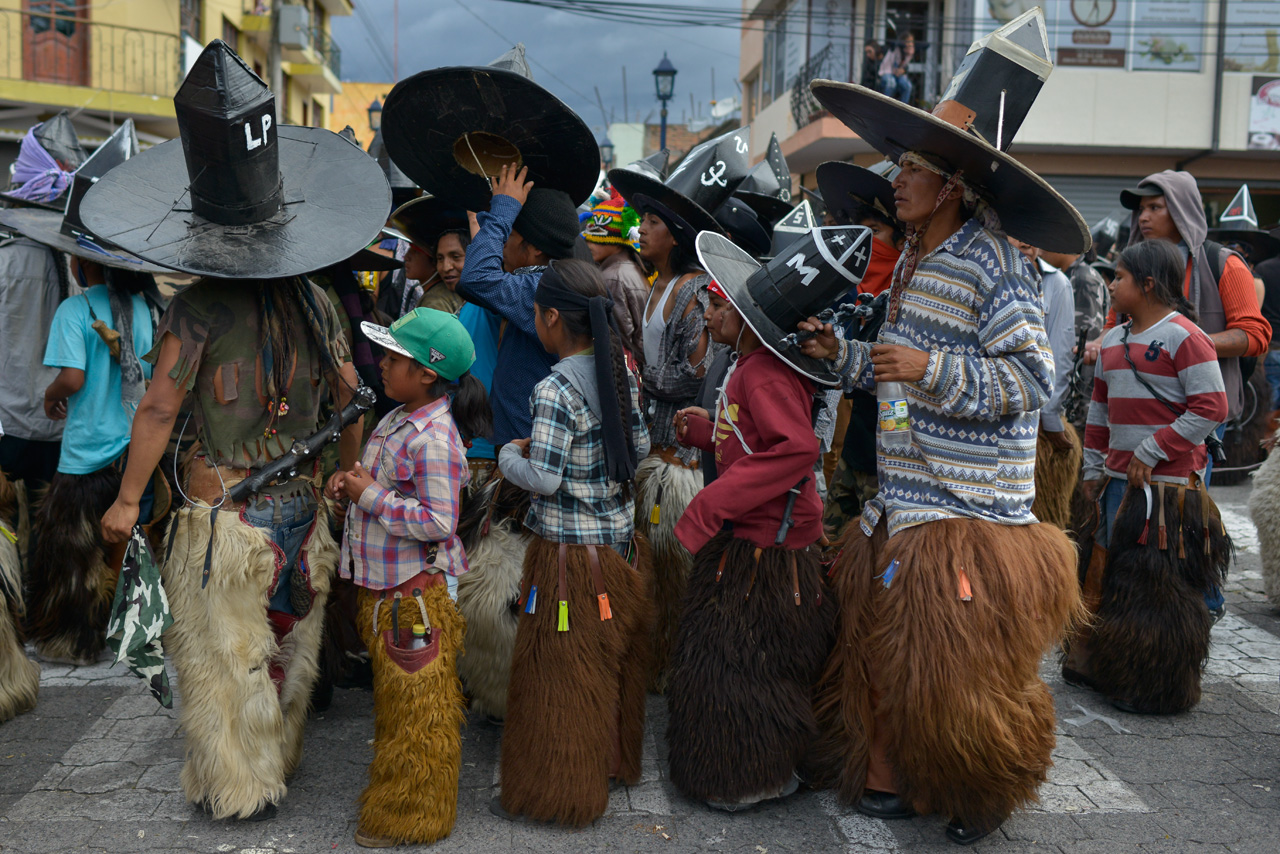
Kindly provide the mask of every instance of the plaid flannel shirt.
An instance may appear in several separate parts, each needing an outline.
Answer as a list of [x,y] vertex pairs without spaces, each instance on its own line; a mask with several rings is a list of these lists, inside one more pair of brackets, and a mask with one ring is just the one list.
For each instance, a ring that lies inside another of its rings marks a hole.
[[[362,455],[362,466],[376,479],[348,509],[340,561],[340,574],[365,588],[378,590],[398,586],[426,569],[457,577],[469,569],[457,529],[461,492],[470,479],[463,442],[454,424],[447,396],[405,415],[401,406],[386,415],[371,435]],[[432,545],[437,548],[433,565],[426,563]]]
[[[532,467],[563,478],[560,486],[551,496],[533,494],[526,524],[536,535],[553,542],[613,545],[629,542],[634,532],[634,498],[620,484],[609,479],[605,468],[602,424],[580,393],[563,374],[553,372],[535,387],[531,402],[533,425],[529,457]],[[633,376],[628,374],[631,391],[630,423],[636,448],[647,448],[649,440],[648,432],[640,413],[638,387]]]

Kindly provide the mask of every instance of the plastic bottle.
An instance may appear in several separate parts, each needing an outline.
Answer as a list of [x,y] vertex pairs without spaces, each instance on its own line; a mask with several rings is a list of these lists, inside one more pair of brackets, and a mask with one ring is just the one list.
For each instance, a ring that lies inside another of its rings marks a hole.
[[[912,438],[906,388],[902,382],[877,382],[876,387],[878,410],[878,426],[882,448],[889,448],[910,446]],[[906,344],[904,340],[890,332],[881,336],[881,343],[892,344]]]
[[427,645],[426,635],[428,630],[424,624],[418,623],[413,626],[412,631],[412,639],[408,648],[411,650],[425,649]]

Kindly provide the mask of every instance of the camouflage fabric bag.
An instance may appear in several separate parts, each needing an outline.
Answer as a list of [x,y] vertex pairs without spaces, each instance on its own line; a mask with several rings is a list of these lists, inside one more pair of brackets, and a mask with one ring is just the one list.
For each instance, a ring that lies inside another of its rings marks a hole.
[[132,673],[147,681],[149,689],[164,708],[172,708],[173,700],[165,665],[161,637],[173,621],[156,562],[140,526],[135,526],[128,544],[116,589],[107,630],[108,643],[115,654],[114,664],[125,662]]

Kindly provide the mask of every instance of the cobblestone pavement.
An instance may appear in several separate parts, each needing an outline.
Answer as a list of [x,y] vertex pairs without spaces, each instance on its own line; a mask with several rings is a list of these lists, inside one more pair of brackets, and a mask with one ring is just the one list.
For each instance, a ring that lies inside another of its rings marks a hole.
[[[1214,490],[1239,549],[1228,592],[1229,613],[1215,628],[1202,703],[1188,714],[1154,718],[1119,713],[1098,695],[1062,684],[1051,658],[1042,670],[1056,697],[1059,723],[1055,764],[1037,807],[1016,815],[973,850],[1012,852],[1267,852],[1280,849],[1280,620],[1261,594],[1257,540],[1246,509],[1248,485]],[[332,707],[309,723],[305,757],[275,820],[259,823],[212,822],[186,803],[177,784],[182,748],[175,715],[160,708],[136,678],[103,662],[90,668],[44,667],[38,709],[0,726],[0,852],[108,851],[263,852],[354,852],[355,800],[363,785],[373,727],[369,692],[337,691]],[[486,805],[497,789],[500,730],[474,716],[465,730],[458,822],[452,837],[430,849],[439,852],[571,851],[740,852],[747,854],[818,851],[869,854],[958,850],[943,838],[943,821],[935,816],[890,823],[865,818],[838,804],[830,793],[803,791],[782,803],[731,816],[682,798],[664,779],[664,703],[650,697],[644,782],[614,791],[607,814],[585,831],[509,824],[490,815]]]

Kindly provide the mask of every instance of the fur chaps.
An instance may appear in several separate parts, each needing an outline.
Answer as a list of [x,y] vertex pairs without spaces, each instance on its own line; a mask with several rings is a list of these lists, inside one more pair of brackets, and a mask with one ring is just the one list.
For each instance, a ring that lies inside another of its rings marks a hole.
[[[674,528],[686,509],[703,485],[703,476],[699,471],[669,461],[657,450],[641,461],[635,476],[636,531],[649,542],[653,550],[652,597],[656,613],[652,629],[649,689],[661,694],[666,689],[670,657],[674,646],[693,557],[674,535]],[[658,524],[651,524],[655,504],[659,504]]]
[[1144,491],[1130,487],[1117,514],[1102,582],[1102,595],[1090,644],[1089,673],[1100,692],[1121,699],[1143,712],[1165,714],[1183,711],[1200,702],[1201,676],[1208,654],[1212,621],[1204,601],[1204,592],[1212,586],[1224,584],[1233,546],[1223,527],[1217,508],[1203,490],[1168,485],[1163,491],[1165,534],[1160,535],[1161,489],[1152,484],[1153,509],[1148,523]]
[[1274,450],[1255,475],[1249,500],[1250,513],[1257,531],[1260,547],[1261,567],[1265,594],[1272,605],[1280,607],[1280,451]]
[[750,542],[722,531],[696,554],[672,659],[667,691],[670,780],[691,799],[739,802],[777,793],[792,777],[817,734],[811,691],[831,650],[837,607],[823,580],[816,552],[808,550],[758,549]]
[[498,477],[493,477],[465,498],[458,529],[466,550],[468,571],[458,578],[457,606],[466,622],[465,650],[459,651],[458,670],[471,700],[471,709],[498,719],[505,719],[511,662],[519,620],[518,600],[524,559],[531,538],[522,525],[529,501],[528,493]]
[[430,844],[449,835],[456,821],[461,750],[461,727],[465,721],[465,709],[456,662],[464,630],[463,621],[449,596],[442,576],[427,577],[422,597],[431,634],[426,650],[406,650],[414,623],[423,621],[416,598],[406,594],[401,600],[397,615],[402,647],[394,646],[392,601],[387,599],[378,610],[378,626],[372,625],[378,591],[359,590],[359,623],[374,669],[375,754],[369,768],[369,784],[360,797],[360,832],[393,840],[399,844]]
[[[327,512],[322,502],[298,557],[314,597],[309,610],[279,642],[265,606],[277,569],[277,551],[267,531],[247,524],[233,508],[218,511],[207,588],[200,588],[210,537],[211,509],[203,504],[182,507],[170,522],[170,551],[161,574],[175,622],[164,638],[179,679],[180,720],[188,744],[180,781],[188,801],[208,804],[215,818],[247,817],[286,794],[285,778],[295,770],[302,755],[303,729],[317,676],[326,602],[339,553],[328,527]],[[271,673],[283,669],[283,680],[277,688]]]
[[121,472],[111,465],[85,475],[55,474],[43,496],[37,501],[33,523],[41,535],[35,539],[29,576],[28,634],[41,657],[51,661],[80,665],[92,664],[105,646],[105,634],[123,550],[110,548],[101,538],[100,520],[120,491]]
[[864,792],[873,743],[883,747],[900,795],[920,813],[938,813],[973,827],[996,827],[1019,806],[1034,800],[1051,764],[1055,718],[1052,697],[1037,673],[1042,657],[1081,613],[1074,549],[1062,530],[1046,523],[1010,527],[978,520],[947,519],[909,528],[886,540],[883,521],[870,539],[855,525],[848,526],[832,582],[841,608],[838,641],[820,680],[815,709],[822,732],[810,771],[817,783],[835,785],[842,800],[854,805]]
[[23,614],[23,589],[22,566],[17,542],[18,495],[13,485],[0,472],[0,724],[35,707],[38,695],[40,668],[37,663],[28,658],[24,649],[20,622]]
[[1072,446],[1068,449],[1061,449],[1049,442],[1043,429],[1038,435],[1034,473],[1035,497],[1031,510],[1039,521],[1050,523],[1064,530],[1070,529],[1073,492],[1080,477],[1083,452],[1079,436],[1071,424],[1063,421],[1064,434]]
[[521,613],[512,665],[505,730],[501,745],[501,804],[509,813],[580,828],[602,815],[608,805],[610,776],[630,785],[639,781],[646,695],[645,685],[652,604],[648,597],[646,550],[640,550],[636,570],[608,545],[595,547],[613,618],[603,621],[585,546],[568,546],[566,566],[568,631],[558,631],[558,543],[534,537],[525,557],[522,591],[537,588],[532,614],[527,603]]

